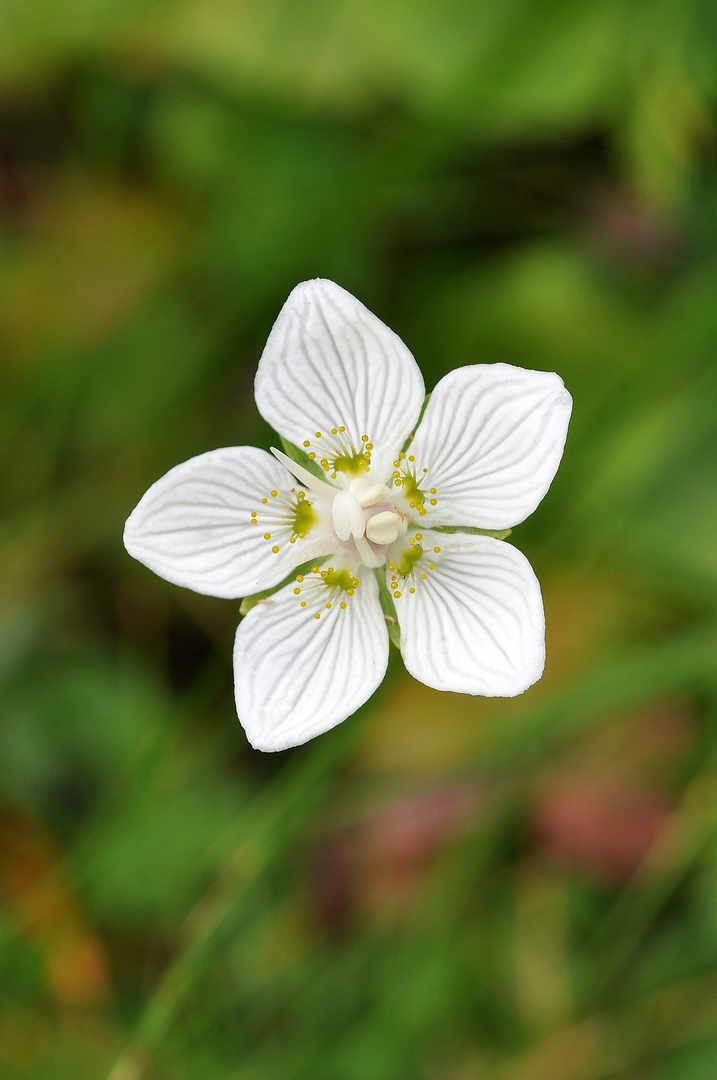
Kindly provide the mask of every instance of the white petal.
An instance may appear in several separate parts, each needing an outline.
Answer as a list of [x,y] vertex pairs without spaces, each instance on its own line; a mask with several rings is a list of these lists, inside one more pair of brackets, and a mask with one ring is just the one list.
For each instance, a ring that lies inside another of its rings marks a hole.
[[[360,583],[346,609],[340,609],[340,597],[326,610],[327,594],[312,585],[295,596],[292,584],[278,591],[269,602],[259,604],[250,611],[238,627],[234,651],[236,709],[251,745],[262,751],[282,750],[305,742],[342,722],[370,697],[384,677],[388,659],[388,638],[385,620],[379,603],[377,582],[372,572],[359,572]],[[307,599],[307,608],[299,606],[302,599]]]
[[[262,575],[265,579],[264,587],[271,587],[286,577],[286,567],[279,564],[280,555],[274,554],[261,526],[251,526],[251,512],[263,510],[261,499],[269,496],[272,489],[287,490],[297,485],[294,479],[272,456],[254,447],[230,447],[207,452],[178,465],[150,487],[127,520],[124,536],[125,547],[130,554],[166,580],[204,594],[226,598],[236,598],[257,592],[256,581]],[[305,540],[291,546],[294,566],[303,562],[303,547],[315,539],[310,532]]]
[[561,459],[573,401],[557,374],[533,371],[500,363],[455,368],[436,385],[410,448],[418,469],[429,468],[421,487],[437,489],[437,506],[429,507],[424,522],[498,529],[512,527],[525,519],[534,510],[548,490]]
[[324,436],[343,425],[357,450],[362,446],[361,437],[366,434],[373,445],[369,478],[384,481],[391,475],[391,463],[417,422],[424,396],[424,382],[413,356],[400,338],[348,292],[327,279],[316,279],[299,284],[291,293],[274,324],[258,367],[254,391],[260,414],[284,437],[299,446],[318,431]]
[[[510,697],[521,693],[541,677],[545,656],[543,606],[539,583],[525,556],[510,544],[486,536],[425,532],[423,542],[436,569],[424,569],[426,580],[420,578],[420,565],[414,582],[416,593],[410,594],[408,580],[395,604],[401,632],[401,650],[406,667],[415,678],[436,689],[488,696]],[[441,547],[440,553],[433,553],[433,545]]]

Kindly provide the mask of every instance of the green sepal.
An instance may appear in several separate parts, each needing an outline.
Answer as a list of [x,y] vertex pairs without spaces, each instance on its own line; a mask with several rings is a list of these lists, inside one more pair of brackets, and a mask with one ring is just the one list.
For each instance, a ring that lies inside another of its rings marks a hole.
[[400,629],[393,597],[387,585],[386,580],[385,567],[380,567],[374,571],[378,583],[379,591],[379,598],[386,622],[390,642],[400,651]]
[[440,532],[448,534],[468,534],[488,536],[502,541],[512,534],[512,529],[496,530],[486,530],[475,527],[463,526],[437,526],[432,525],[424,527],[432,529],[430,531]]
[[405,453],[409,447],[414,437],[416,431],[422,419],[432,393],[428,393],[425,397],[422,405],[418,420],[413,430],[406,440],[401,452]]
[[298,464],[319,478],[326,482],[326,475],[323,469],[313,460],[309,458],[307,453],[303,450],[281,437],[280,438],[282,448],[285,454]]
[[294,568],[288,576],[276,585],[270,588],[244,598],[241,602],[239,611],[241,616],[245,616],[249,611],[262,601],[270,597],[278,591],[295,580],[297,576],[307,574],[313,566],[321,565],[325,562],[327,557],[325,556],[304,563]]

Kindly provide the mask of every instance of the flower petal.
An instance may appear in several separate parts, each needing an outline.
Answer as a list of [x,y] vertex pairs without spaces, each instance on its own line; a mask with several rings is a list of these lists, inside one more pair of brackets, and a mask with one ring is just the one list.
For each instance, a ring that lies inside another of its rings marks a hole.
[[[272,456],[257,448],[244,446],[218,449],[197,456],[175,467],[150,487],[127,520],[124,535],[125,547],[130,554],[166,580],[204,594],[225,598],[239,598],[257,591],[257,579],[262,575],[264,588],[278,584],[287,573],[287,568],[264,538],[264,528],[251,525],[251,511],[262,511],[262,498],[269,497],[272,489],[286,492],[296,485],[296,481]],[[304,561],[304,549],[314,538],[310,532],[306,539],[292,544],[293,566]]]
[[[238,716],[254,749],[276,751],[303,743],[342,722],[370,697],[384,677],[388,659],[388,633],[378,597],[378,585],[372,572],[360,571],[355,595],[349,598],[345,609],[340,608],[340,597],[327,609],[328,594],[317,581],[309,580],[298,597],[292,584],[281,589],[270,600],[254,607],[238,626],[234,651],[235,689]],[[300,607],[300,598],[308,601],[305,608]]]
[[475,526],[488,529],[503,529],[516,525],[532,513],[546,493],[555,474],[563,452],[572,405],[571,398],[558,375],[499,363],[458,368],[448,373],[435,387],[410,449],[418,468],[429,468],[421,488],[436,488],[437,502],[435,509],[427,504],[426,523]]
[[401,633],[401,650],[406,667],[415,678],[436,689],[488,696],[510,697],[521,693],[541,677],[545,656],[543,606],[539,583],[526,557],[510,544],[489,537],[467,534],[443,534],[428,530],[423,535],[424,550],[441,549],[429,556],[434,569],[419,565],[415,569],[426,573],[425,580],[416,572],[413,594],[404,586],[395,602]]
[[263,417],[284,437],[299,446],[320,432],[319,451],[327,445],[331,430],[343,426],[356,449],[362,448],[362,436],[366,435],[373,446],[370,469],[372,479],[386,480],[391,474],[391,463],[418,420],[425,392],[422,376],[414,358],[401,339],[346,290],[326,279],[316,279],[299,284],[290,294],[273,327],[258,366],[255,385],[256,403]]

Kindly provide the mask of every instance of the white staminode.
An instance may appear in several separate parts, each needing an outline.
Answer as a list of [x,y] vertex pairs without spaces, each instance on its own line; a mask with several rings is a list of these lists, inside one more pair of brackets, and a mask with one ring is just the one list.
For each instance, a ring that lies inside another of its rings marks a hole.
[[250,741],[257,749],[276,750],[301,743],[344,720],[369,697],[384,676],[388,655],[387,625],[379,598],[378,574],[392,594],[406,667],[416,678],[436,688],[490,696],[519,694],[541,676],[544,662],[544,621],[539,585],[524,555],[502,540],[461,530],[508,530],[528,516],[546,493],[562,456],[572,399],[557,375],[498,364],[458,368],[438,382],[413,437],[424,399],[423,378],[410,352],[397,336],[340,286],[320,279],[298,285],[280,312],[259,364],[255,384],[257,404],[266,421],[304,454],[302,465],[281,451],[234,447],[209,452],[174,468],[149,489],[127,521],[124,541],[130,553],[169,581],[215,596],[238,597],[284,585],[246,614],[237,631],[234,653],[237,709]]
[[389,545],[396,541],[400,533],[406,531],[407,527],[404,518],[398,513],[385,510],[377,513],[366,523],[366,536],[372,542],[379,545]]
[[347,541],[352,537],[361,537],[366,529],[366,523],[360,503],[354,494],[348,490],[337,492],[334,498],[332,512],[333,527],[338,538],[343,541]]

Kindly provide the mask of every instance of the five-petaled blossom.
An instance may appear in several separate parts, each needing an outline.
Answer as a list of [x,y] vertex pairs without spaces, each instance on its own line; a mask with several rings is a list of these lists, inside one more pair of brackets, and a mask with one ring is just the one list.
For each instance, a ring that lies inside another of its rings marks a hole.
[[275,589],[246,613],[236,633],[234,659],[237,712],[253,747],[270,752],[300,744],[340,723],[370,697],[385,676],[389,650],[389,624],[397,619],[404,665],[417,680],[437,689],[489,696],[515,696],[539,679],[544,667],[544,616],[539,584],[525,556],[489,532],[507,531],[534,511],[550,485],[562,455],[572,401],[557,374],[532,371],[500,363],[456,368],[438,382],[424,409],[424,381],[412,355],[401,339],[351,295],[329,280],[316,279],[296,286],[279,314],[259,363],[254,390],[259,413],[284,438],[287,453],[244,446],[211,450],[173,468],[147,491],[127,521],[124,539],[129,553],[170,582],[213,596],[233,599]]

